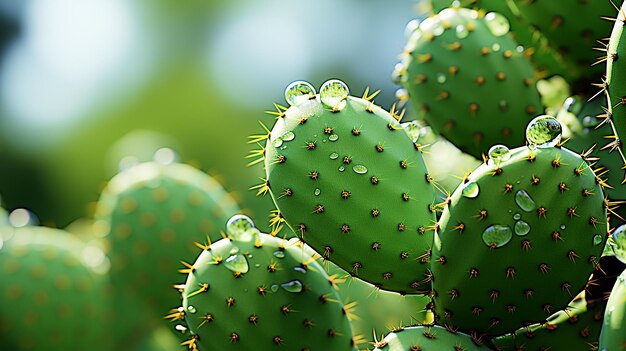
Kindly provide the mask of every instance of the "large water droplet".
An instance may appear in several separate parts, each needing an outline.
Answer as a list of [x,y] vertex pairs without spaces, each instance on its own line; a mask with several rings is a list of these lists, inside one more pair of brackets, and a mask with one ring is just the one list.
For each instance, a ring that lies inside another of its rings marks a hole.
[[540,148],[544,148],[556,146],[560,142],[562,133],[562,127],[560,122],[554,117],[546,115],[542,115],[537,117],[530,121],[526,129],[526,138],[529,144]]
[[159,148],[154,154],[153,158],[155,162],[165,165],[168,165],[173,163],[177,161],[178,157],[177,153],[172,149],[170,148]]
[[470,182],[466,184],[462,190],[462,195],[467,198],[475,198],[478,196],[480,192],[480,188],[478,184],[474,182]]
[[530,226],[527,222],[520,220],[515,223],[514,228],[515,234],[519,236],[523,236],[527,235],[530,231],[531,227]]
[[321,101],[326,107],[334,109],[342,109],[345,104],[345,100],[349,95],[349,90],[346,84],[339,80],[329,80],[323,84],[320,90],[320,97]]
[[339,156],[339,154],[335,152],[331,153],[329,157],[330,157],[330,159],[334,160],[338,158]]
[[353,171],[358,174],[363,174],[367,173],[368,169],[367,170],[366,166],[360,164],[356,164],[358,165],[353,166]]
[[511,155],[510,151],[508,147],[504,145],[503,145],[498,144],[491,147],[488,152],[490,159],[494,162],[496,166],[499,166],[501,163],[506,161],[510,159]]
[[495,36],[501,36],[505,35],[509,32],[510,28],[510,24],[506,17],[498,13],[490,12],[485,17],[485,22],[487,26],[491,33]]
[[331,134],[328,139],[329,140],[332,142],[337,141],[339,137],[337,134]]
[[280,137],[283,141],[287,142],[291,141],[295,139],[295,134],[291,131],[287,131]]
[[289,282],[281,284],[281,287],[287,291],[293,293],[298,293],[302,291],[303,289],[303,284],[298,280],[294,280]]
[[274,284],[272,286],[271,284],[270,290],[275,293],[276,292],[278,291],[279,287],[278,285]]
[[526,212],[530,212],[536,209],[536,204],[535,202],[530,195],[524,190],[520,190],[516,192],[515,197],[515,201],[518,206],[524,211]]
[[455,28],[457,38],[462,39],[466,38],[469,34],[469,31],[465,25],[461,24],[460,24],[456,26],[456,30]]
[[485,229],[482,234],[482,238],[484,242],[487,246],[498,248],[503,246],[510,242],[512,238],[512,231],[509,226],[501,225],[495,224],[497,225],[492,225]]
[[414,143],[418,141],[420,137],[421,128],[422,128],[418,121],[409,121],[411,122],[401,123],[401,126],[412,141]]
[[314,87],[310,83],[303,81],[295,81],[288,86],[285,91],[285,98],[289,105],[296,106],[301,104],[315,97],[316,92]]
[[224,264],[225,267],[234,272],[243,273],[247,273],[249,269],[248,262],[245,256],[240,254],[236,254],[228,257],[225,261]]
[[281,259],[285,257],[285,255],[284,251],[280,250],[278,250],[273,253],[273,255],[274,257],[279,258]]
[[593,238],[593,244],[596,246],[602,244],[603,240],[603,236],[599,234],[596,234]]
[[227,233],[235,240],[240,241],[250,241],[256,232],[250,229],[256,228],[253,222],[249,217],[243,215],[239,215],[232,216],[227,223],[226,228]]
[[187,308],[187,311],[191,313],[191,314],[195,314],[197,311],[195,307],[191,305],[190,304]]
[[293,269],[298,272],[303,273],[301,274],[306,274],[307,271],[305,271],[307,270],[301,267],[294,267]]
[[613,249],[615,254],[618,259],[625,263],[626,263],[626,225],[622,225],[615,230],[612,235],[614,245]]

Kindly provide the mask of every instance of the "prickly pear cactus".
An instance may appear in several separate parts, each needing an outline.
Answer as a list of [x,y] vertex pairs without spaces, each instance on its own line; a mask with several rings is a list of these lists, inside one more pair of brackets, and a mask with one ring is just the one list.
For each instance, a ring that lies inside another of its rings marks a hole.
[[139,297],[139,303],[146,304],[157,319],[161,319],[165,310],[178,304],[179,298],[175,289],[162,289],[170,285],[179,277],[174,273],[180,259],[191,261],[195,242],[203,238],[210,232],[215,233],[213,240],[220,238],[218,223],[223,223],[239,209],[231,197],[214,179],[190,166],[176,163],[166,164],[152,162],[138,165],[121,173],[112,179],[102,193],[95,217],[109,228],[111,271],[111,282],[117,294]]
[[507,35],[509,28],[508,21],[502,15],[491,13],[486,16],[476,11],[463,8],[448,8],[424,20],[411,35],[393,75],[408,91],[410,100],[420,117],[424,118],[434,129],[467,153],[480,157],[491,145],[499,143],[520,143],[523,139],[523,129],[530,119],[543,110],[536,86],[532,65],[522,52],[518,51],[518,44]]
[[[277,348],[288,350],[355,350],[349,322],[352,312],[348,306],[344,306],[336,290],[335,277],[326,275],[323,268],[300,247],[290,245],[288,241],[262,233],[252,227],[245,218],[230,221],[229,232],[230,236],[212,244],[206,244],[197,260],[191,267],[182,293],[183,301],[181,308],[174,312],[183,323],[176,328],[191,334],[184,344],[191,350],[261,350]],[[233,229],[237,226],[245,229]]]
[[372,103],[373,95],[362,98],[350,97],[346,84],[332,79],[323,85],[318,96],[310,83],[295,82],[287,88],[286,97],[292,107],[281,110],[264,149],[267,180],[265,184],[280,212],[279,218],[285,220],[300,238],[322,255],[347,271],[383,289],[406,293],[430,291],[430,283],[427,276],[429,251],[432,243],[432,232],[429,228],[434,224],[435,216],[431,207],[435,197],[435,189],[425,168],[421,153],[421,145],[413,143],[401,127],[398,115],[386,111]]
[[41,350],[62,351],[83,349],[87,346],[94,350],[109,350],[111,340],[104,338],[100,324],[107,308],[104,289],[106,278],[103,263],[105,259],[104,253],[95,247],[85,245],[62,230],[39,227],[13,228],[10,234],[0,237],[0,307],[0,350]]
[[451,325],[466,331],[474,331],[496,335],[513,331],[523,325],[541,321],[566,305],[582,289],[597,263],[607,236],[607,220],[602,188],[588,162],[581,156],[558,146],[561,125],[553,117],[541,116],[532,121],[527,128],[529,146],[510,150],[502,145],[490,149],[490,160],[471,173],[447,201],[447,206],[439,222],[431,261],[434,281],[436,311],[441,318],[439,322]]
[[416,350],[423,351],[453,350],[458,351],[469,351],[490,350],[487,346],[483,345],[480,339],[458,332],[452,329],[448,329],[438,326],[410,326],[412,327],[401,328],[389,334],[382,339],[374,344],[376,351],[412,351]]
[[537,29],[547,38],[551,45],[563,56],[566,61],[579,67],[577,72],[582,77],[589,78],[598,83],[603,73],[603,65],[593,65],[597,56],[594,47],[598,46],[597,42],[607,37],[614,23],[602,18],[614,16],[615,10],[611,1],[596,0],[592,1],[568,0],[556,1],[537,1],[515,0],[516,5],[525,21]]
[[[460,2],[460,6],[469,8],[473,8],[485,12],[495,12],[504,16],[510,22],[510,34],[518,43],[524,47],[524,54],[529,57],[538,73],[539,76],[544,77],[556,74],[568,77],[578,76],[581,68],[574,65],[570,65],[563,59],[562,55],[551,47],[547,39],[535,28],[520,16],[518,6],[514,1],[504,0],[464,0]],[[447,7],[452,7],[454,2],[450,0],[432,0],[433,11],[438,12]]]
[[626,269],[618,278],[611,293],[607,303],[602,329],[599,341],[599,349],[608,351],[619,350],[626,350]]

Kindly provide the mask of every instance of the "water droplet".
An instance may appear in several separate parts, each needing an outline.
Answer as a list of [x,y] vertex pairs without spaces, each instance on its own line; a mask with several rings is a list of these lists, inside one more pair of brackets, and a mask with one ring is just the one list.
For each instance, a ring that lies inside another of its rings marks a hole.
[[440,72],[436,74],[438,75],[437,76],[436,79],[438,83],[443,84],[446,82],[447,78],[445,74]]
[[561,230],[565,230],[566,229],[566,225],[565,224],[561,224],[560,228]]
[[524,211],[526,212],[530,212],[536,209],[536,204],[535,202],[530,195],[524,190],[520,190],[516,192],[515,197],[515,201],[518,206]]
[[470,182],[466,184],[462,190],[462,195],[467,198],[475,198],[478,196],[480,192],[480,188],[478,184],[474,182]]
[[495,36],[501,36],[505,35],[509,32],[510,28],[510,24],[508,20],[503,15],[493,12],[489,12],[485,17],[485,22],[487,26],[491,33]]
[[195,314],[197,311],[195,307],[191,305],[190,304],[187,308],[188,312],[192,313],[190,314]]
[[315,97],[316,92],[314,87],[310,83],[303,81],[295,81],[288,86],[285,91],[285,98],[289,105],[296,106],[301,104]]
[[255,268],[260,268],[260,264],[258,263],[256,263],[255,266]]
[[274,291],[274,293],[278,291],[279,287],[278,285],[274,284],[270,286],[270,288],[273,293]]
[[418,141],[421,135],[421,128],[422,128],[418,121],[409,121],[411,122],[401,123],[401,126],[412,141],[414,143]]
[[488,152],[490,159],[494,162],[496,166],[499,166],[501,163],[506,161],[510,159],[511,155],[510,151],[508,147],[504,145],[503,145],[498,144],[491,147]]
[[520,220],[521,218],[521,214],[519,213],[515,213],[513,217],[515,220]]
[[295,139],[295,134],[291,131],[287,131],[280,137],[283,141],[287,142],[291,141]]
[[328,141],[329,140],[332,142],[337,141],[339,137],[338,136],[337,134],[332,134],[328,137]]
[[456,26],[456,34],[457,38],[462,39],[466,38],[469,35],[469,31],[465,25],[461,24],[460,24]]
[[527,222],[523,221],[520,220],[515,223],[514,228],[515,234],[519,236],[523,236],[527,235],[530,231],[531,227],[530,226]]
[[172,149],[170,148],[159,148],[154,154],[153,159],[154,161],[163,165],[168,165],[173,163],[177,161],[178,157],[177,153]]
[[38,225],[39,221],[36,215],[28,210],[23,208],[19,208],[14,210],[9,214],[8,219],[10,225],[14,227],[22,227],[33,226]]
[[250,259],[254,258],[253,257],[253,255],[251,254],[247,254],[247,258]]
[[225,267],[234,272],[247,273],[249,269],[248,262],[245,256],[240,254],[236,254],[228,257],[225,261],[224,264]]
[[248,216],[238,214],[230,218],[226,225],[226,230],[229,235],[235,240],[240,241],[250,241],[254,235],[257,231],[252,230],[255,226],[252,220]]
[[287,291],[293,293],[298,293],[302,291],[303,287],[302,283],[298,280],[294,280],[289,282],[281,284],[281,287]]
[[335,152],[331,153],[329,157],[330,157],[330,159],[334,160],[338,158],[339,156],[339,154]]
[[409,38],[414,31],[418,29],[420,24],[418,19],[414,19],[410,21],[409,21],[406,26],[405,29],[404,34],[407,39]]
[[343,172],[345,170],[344,166],[340,166],[338,170],[341,172]]
[[321,190],[318,188],[317,187],[314,191],[314,195],[317,196],[319,196],[321,194]]
[[301,267],[294,267],[294,270],[303,274],[306,274],[307,271],[305,271],[307,270]]
[[273,255],[274,257],[279,258],[281,259],[285,257],[285,255],[284,251],[280,250],[278,250],[273,253]]
[[626,263],[626,225],[622,225],[615,230],[612,234],[612,238],[614,243],[613,251],[614,249],[615,256],[623,262]]
[[239,252],[239,248],[237,246],[233,246],[230,250],[229,254],[230,253],[232,255],[237,254]]
[[283,150],[287,149],[287,145],[283,145],[279,148],[282,150]]
[[403,84],[402,83],[403,73],[402,73],[405,69],[404,70],[404,65],[402,63],[398,63],[394,66],[394,70],[392,71],[391,78],[393,83],[399,85]]
[[409,95],[408,90],[404,89],[405,88],[401,88],[396,90],[395,95],[396,99],[403,103],[404,103],[409,100]]
[[563,104],[563,106],[567,112],[573,113],[574,115],[578,115],[582,109],[583,105],[583,103],[580,98],[574,97],[568,97]]
[[501,47],[498,43],[494,43],[492,46],[492,51],[497,52],[499,51]]
[[360,164],[356,164],[358,165],[353,166],[353,171],[358,174],[363,174],[367,173],[368,169],[367,170],[366,166]]
[[561,139],[562,127],[559,121],[554,117],[546,115],[541,115],[530,121],[526,129],[526,138],[529,144],[541,148],[553,147],[558,144]]
[[596,234],[593,238],[593,244],[596,246],[602,244],[603,240],[603,236],[599,234]]
[[349,95],[349,90],[346,84],[339,80],[329,80],[323,84],[320,90],[320,97],[321,101],[326,107],[336,109],[342,109],[345,104],[345,100]]
[[484,242],[487,246],[491,246],[495,245],[496,248],[501,247],[505,245],[511,241],[512,237],[512,231],[509,226],[501,225],[495,224],[497,225],[492,225],[485,229],[482,234],[482,238]]
[[187,332],[188,328],[186,326],[178,324],[178,325],[175,326],[175,329],[181,333],[183,333],[183,334]]

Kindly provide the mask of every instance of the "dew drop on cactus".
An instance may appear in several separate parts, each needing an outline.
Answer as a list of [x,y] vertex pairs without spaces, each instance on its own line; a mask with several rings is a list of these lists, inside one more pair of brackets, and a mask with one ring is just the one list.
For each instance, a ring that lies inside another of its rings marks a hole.
[[193,306],[191,305],[187,307],[187,311],[192,314],[193,314],[197,313],[197,309]]
[[332,142],[337,141],[339,137],[337,134],[331,134],[328,139]]
[[471,182],[466,184],[462,191],[462,195],[467,198],[475,198],[479,195],[480,189],[478,184],[474,182]]
[[224,264],[225,267],[234,272],[243,273],[247,273],[249,269],[248,262],[245,256],[240,254],[236,254],[228,257],[225,261]]
[[319,196],[321,194],[321,190],[318,188],[317,187],[314,191],[314,195],[317,196]]
[[457,38],[462,39],[466,38],[469,34],[469,31],[465,25],[460,24],[456,26],[455,30]]
[[535,202],[530,195],[524,190],[520,190],[516,192],[515,197],[515,201],[518,206],[524,211],[526,212],[530,212],[536,209],[536,204]]
[[271,284],[270,290],[275,293],[276,292],[278,291],[279,287],[278,285],[274,284],[272,286]]
[[367,173],[368,170],[366,166],[359,164],[354,166],[353,167],[353,171],[358,174],[363,174]]
[[515,220],[520,220],[521,218],[521,214],[519,213],[515,213],[513,217]]
[[244,215],[235,215],[229,219],[226,226],[226,230],[229,235],[235,240],[240,241],[250,241],[254,235],[256,231],[252,230],[255,226],[252,220],[248,217]]
[[409,137],[412,141],[414,143],[418,141],[421,135],[421,131],[422,127],[420,126],[419,122],[415,121],[409,121],[411,122],[402,123],[401,126],[405,131]]
[[346,84],[339,80],[330,80],[325,82],[320,89],[320,100],[326,107],[334,109],[342,109],[345,104],[345,100],[349,95],[349,90]]
[[554,117],[546,115],[541,115],[530,121],[526,129],[526,138],[529,144],[540,148],[544,148],[556,146],[560,142],[562,133],[562,127],[559,121]]
[[330,154],[329,157],[330,159],[334,160],[338,158],[339,156],[339,154],[335,152],[334,152]]
[[414,19],[410,21],[406,25],[404,33],[406,38],[408,39],[412,34],[414,31],[418,29],[420,24],[418,19]]
[[306,274],[307,271],[305,271],[307,270],[301,267],[294,267],[294,270],[303,274]]
[[593,238],[593,244],[596,246],[601,244],[603,240],[603,239],[602,235],[596,234]]
[[285,91],[285,98],[290,106],[297,106],[315,97],[316,92],[314,88],[310,83],[303,81],[295,81],[288,86]]
[[188,328],[186,326],[179,324],[175,326],[175,329],[181,333],[183,333],[183,334],[187,332]]
[[298,293],[302,291],[303,287],[302,283],[298,280],[294,280],[289,282],[281,284],[280,286],[285,290],[292,293]]
[[498,166],[503,162],[504,162],[510,159],[511,155],[509,148],[504,145],[497,144],[497,145],[492,146],[489,150],[488,155],[489,153],[489,158]]
[[530,226],[527,222],[520,220],[515,223],[514,228],[515,234],[519,236],[523,236],[527,235],[530,231],[531,227]]
[[285,257],[285,253],[283,251],[279,250],[277,252],[276,250],[273,254],[274,257],[279,258],[281,259]]
[[440,71],[437,75],[437,79],[436,77],[438,83],[443,84],[447,81],[447,78],[445,74],[441,72]]
[[510,28],[510,24],[508,20],[503,15],[493,12],[489,12],[485,17],[485,21],[487,26],[491,33],[495,36],[501,36],[505,35],[509,32]]
[[295,135],[292,131],[288,131],[283,134],[282,134],[280,138],[284,141],[287,142],[291,141],[295,139]]
[[622,262],[626,263],[626,225],[622,225],[615,230],[612,235],[613,241],[613,250],[617,258]]
[[485,244],[488,246],[496,248],[501,247],[505,245],[511,241],[512,237],[512,231],[510,227],[505,225],[492,225],[486,228],[482,234],[482,238]]
[[170,148],[159,148],[154,154],[153,159],[154,161],[163,165],[168,165],[173,163],[177,161],[178,157],[178,156],[175,151]]

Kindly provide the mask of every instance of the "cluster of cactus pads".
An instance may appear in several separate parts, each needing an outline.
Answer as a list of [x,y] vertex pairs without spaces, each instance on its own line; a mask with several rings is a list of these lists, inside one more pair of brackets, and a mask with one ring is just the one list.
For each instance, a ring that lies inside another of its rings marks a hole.
[[[213,179],[185,164],[141,163],[115,177],[103,191],[93,223],[80,240],[62,231],[33,226],[16,227],[0,208],[0,349],[5,350],[64,350],[88,347],[98,350],[151,350],[151,339],[166,325],[178,335],[182,350],[379,350],[383,351],[472,350],[626,350],[626,228],[620,204],[626,201],[626,152],[619,136],[626,134],[626,64],[626,39],[622,39],[626,13],[608,0],[471,0],[459,1],[431,0],[432,15],[422,21],[412,21],[407,28],[408,41],[393,72],[400,100],[387,111],[373,102],[378,93],[366,90],[362,97],[352,96],[346,83],[332,78],[318,89],[306,82],[296,80],[285,89],[286,107],[275,103],[274,126],[250,138],[260,148],[251,152],[252,164],[263,163],[265,172],[262,183],[251,188],[261,195],[270,195],[277,209],[270,214],[271,233],[262,233]],[[417,120],[403,121],[406,103]],[[102,321],[99,333],[92,328],[92,320]],[[461,174],[443,174],[456,167]]]

